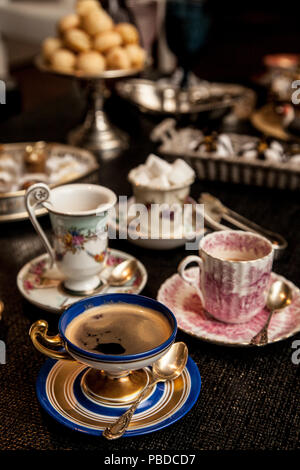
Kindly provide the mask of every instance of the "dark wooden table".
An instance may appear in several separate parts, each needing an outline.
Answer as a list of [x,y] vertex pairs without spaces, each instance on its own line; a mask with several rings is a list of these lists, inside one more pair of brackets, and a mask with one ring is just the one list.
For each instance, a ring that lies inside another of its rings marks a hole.
[[[4,319],[1,324],[0,338],[7,342],[7,364],[0,366],[0,449],[62,450],[66,449],[99,451],[106,455],[120,452],[125,455],[139,451],[163,452],[174,451],[183,454],[188,451],[211,450],[299,450],[299,367],[292,363],[292,343],[299,335],[268,347],[256,349],[228,348],[205,343],[179,331],[178,339],[187,342],[191,356],[198,365],[202,379],[202,389],[198,401],[189,414],[171,427],[149,435],[112,442],[70,431],[57,423],[41,410],[35,394],[35,380],[45,358],[33,348],[28,335],[29,326],[35,320],[42,317],[49,321],[52,331],[56,332],[58,317],[36,309],[23,299],[16,288],[16,275],[23,264],[44,251],[29,221],[0,225],[0,297],[5,303]],[[192,194],[196,199],[202,191],[210,192],[220,198],[230,207],[269,229],[280,232],[287,238],[289,245],[283,257],[274,263],[274,270],[299,285],[300,276],[299,209],[299,194],[292,192],[210,182],[197,180],[192,189]],[[144,161],[146,156],[156,148],[149,140],[149,134],[157,120],[141,113],[115,97],[107,105],[113,122],[131,134],[131,147],[117,159],[100,163],[98,183],[109,187],[119,195],[130,195],[130,186],[126,178],[129,169]],[[0,142],[6,142],[45,139],[63,141],[66,133],[81,117],[82,106],[75,95],[71,93],[65,98],[2,123],[0,127]],[[112,246],[131,253],[140,259],[148,270],[149,280],[142,294],[155,298],[159,287],[164,280],[174,273],[179,262],[186,254],[183,248],[164,252],[144,250],[126,242],[117,240],[110,242]],[[40,222],[48,233],[50,228],[48,217],[43,217]]]

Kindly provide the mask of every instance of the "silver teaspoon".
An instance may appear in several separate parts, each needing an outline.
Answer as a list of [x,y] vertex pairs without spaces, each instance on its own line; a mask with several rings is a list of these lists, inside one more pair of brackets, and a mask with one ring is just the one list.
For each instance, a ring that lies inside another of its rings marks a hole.
[[275,312],[280,311],[286,307],[291,303],[292,299],[292,290],[286,282],[280,281],[275,281],[272,285],[268,293],[266,305],[269,311],[269,315],[265,324],[261,330],[252,338],[250,344],[259,345],[263,345],[268,343],[268,329],[270,321],[272,317]]
[[110,286],[118,287],[122,286],[131,280],[134,276],[136,272],[138,267],[136,259],[128,259],[119,264],[114,268],[109,276],[106,280],[102,280],[104,284],[98,289],[97,288],[97,293],[102,293],[108,290]]

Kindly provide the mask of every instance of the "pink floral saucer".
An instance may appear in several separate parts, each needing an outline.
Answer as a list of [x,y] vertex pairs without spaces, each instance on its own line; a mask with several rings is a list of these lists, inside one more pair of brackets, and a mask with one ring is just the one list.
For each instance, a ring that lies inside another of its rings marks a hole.
[[[62,308],[83,298],[67,294],[61,287],[61,283],[62,277],[57,268],[52,268],[51,272],[47,269],[49,258],[48,254],[46,253],[33,259],[25,265],[19,272],[17,276],[17,285],[20,292],[29,302],[45,310],[55,313],[61,313]],[[147,272],[144,266],[140,261],[136,260],[138,267],[134,277],[122,287],[109,287],[106,293],[132,293],[137,294],[141,292],[147,281]],[[104,269],[100,272],[100,277],[104,279],[108,278],[113,268],[120,263],[128,259],[133,259],[134,257],[124,252],[109,248],[108,251]]]
[[[250,346],[251,338],[262,328],[266,321],[268,314],[268,310],[264,309],[248,322],[240,324],[226,324],[214,319],[204,311],[199,297],[195,288],[189,285],[183,281],[179,274],[175,274],[163,283],[160,288],[156,299],[170,308],[176,317],[180,329],[186,333],[203,340],[218,344],[230,346]],[[293,291],[293,302],[283,311],[273,315],[268,329],[269,343],[273,343],[287,338],[295,334],[300,331],[300,290],[293,284],[281,276],[272,273],[270,278],[274,281],[278,279],[283,280],[289,284]],[[187,270],[190,276],[196,278],[199,274],[199,268],[191,268]]]

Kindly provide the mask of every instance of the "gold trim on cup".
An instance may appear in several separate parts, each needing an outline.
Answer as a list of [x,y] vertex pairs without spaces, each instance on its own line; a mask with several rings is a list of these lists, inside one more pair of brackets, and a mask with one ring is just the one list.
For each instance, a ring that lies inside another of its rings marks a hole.
[[[48,334],[48,323],[44,320],[38,320],[30,326],[29,334],[32,341],[36,349],[47,356],[54,359],[61,360],[75,360],[66,350],[60,351],[56,351],[49,348],[54,346],[59,347],[65,347],[64,342],[60,335],[50,336]],[[40,341],[40,339],[44,342],[47,346],[43,345]]]

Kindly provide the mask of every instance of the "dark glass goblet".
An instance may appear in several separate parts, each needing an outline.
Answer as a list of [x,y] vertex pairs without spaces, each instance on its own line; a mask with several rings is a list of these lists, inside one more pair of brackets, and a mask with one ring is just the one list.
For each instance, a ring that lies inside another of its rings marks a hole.
[[166,5],[165,23],[166,39],[170,50],[174,53],[177,58],[178,64],[183,70],[183,77],[181,83],[182,88],[188,86],[189,78],[190,73],[197,62],[201,50],[205,44],[211,23],[206,0],[167,0]]

